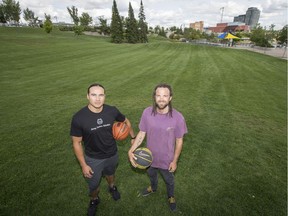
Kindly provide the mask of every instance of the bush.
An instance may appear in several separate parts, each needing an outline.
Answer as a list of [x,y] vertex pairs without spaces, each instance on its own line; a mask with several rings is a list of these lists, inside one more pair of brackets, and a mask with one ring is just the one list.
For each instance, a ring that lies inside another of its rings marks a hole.
[[74,26],[74,31],[75,35],[79,35],[83,34],[83,32],[85,28],[86,27],[84,27],[80,25],[81,26]]
[[52,31],[53,25],[51,21],[50,20],[46,20],[44,23],[44,29],[46,33],[50,33]]

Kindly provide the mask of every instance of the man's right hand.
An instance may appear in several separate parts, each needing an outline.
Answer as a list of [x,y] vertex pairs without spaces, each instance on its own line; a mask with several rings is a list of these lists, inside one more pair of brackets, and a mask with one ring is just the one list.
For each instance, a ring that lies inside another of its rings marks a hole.
[[93,171],[90,166],[86,165],[83,167],[82,168],[82,172],[84,177],[87,178],[92,178],[94,172]]
[[137,159],[132,151],[128,151],[128,155],[130,162],[132,165],[132,166],[136,168],[137,166],[136,162],[134,161],[137,160]]

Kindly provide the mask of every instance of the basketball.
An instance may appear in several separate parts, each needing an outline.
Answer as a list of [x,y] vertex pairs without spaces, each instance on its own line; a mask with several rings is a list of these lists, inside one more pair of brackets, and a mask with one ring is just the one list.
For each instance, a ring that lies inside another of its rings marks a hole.
[[147,148],[139,148],[137,149],[133,152],[135,156],[138,159],[134,161],[136,162],[137,165],[137,168],[141,169],[145,169],[150,166],[153,160],[152,152]]
[[115,140],[119,140],[120,141],[126,139],[130,131],[130,127],[124,122],[115,122],[113,125],[112,130],[113,136]]

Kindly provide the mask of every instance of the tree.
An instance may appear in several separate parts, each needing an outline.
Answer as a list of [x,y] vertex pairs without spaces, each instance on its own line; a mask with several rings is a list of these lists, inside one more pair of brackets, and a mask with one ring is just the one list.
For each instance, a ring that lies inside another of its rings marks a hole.
[[177,31],[177,27],[175,26],[173,26],[169,28],[170,31],[174,33],[178,33],[175,31]]
[[90,25],[88,24],[91,24],[93,20],[92,18],[88,13],[84,12],[83,12],[81,17],[79,18],[80,20],[80,25],[86,27]]
[[46,12],[45,14],[44,29],[47,33],[50,33],[52,31],[53,25],[51,20],[51,16],[50,15],[46,15]]
[[112,12],[111,29],[111,42],[116,43],[122,43],[123,41],[123,28],[122,23],[118,10],[117,5],[115,0],[113,0]]
[[134,16],[134,12],[130,2],[129,3],[128,16],[127,21],[126,38],[128,43],[137,43],[139,41],[139,37],[138,28],[137,22]]
[[187,39],[192,39],[192,36],[191,38],[193,30],[192,28],[184,28],[183,37]]
[[35,15],[33,11],[31,10],[28,9],[30,8],[26,8],[23,12],[24,14],[23,18],[29,23],[29,25],[34,27],[35,26],[36,26],[38,19],[38,17],[35,17]]
[[74,28],[73,29],[76,36],[81,35],[82,34],[84,30],[84,26],[80,25],[74,25]]
[[0,4],[0,23],[7,23],[6,18],[5,20],[4,6],[3,4]]
[[0,17],[1,21],[4,21],[4,23],[9,22],[14,22],[19,23],[20,18],[21,10],[19,2],[15,2],[15,0],[3,0],[3,4],[1,4],[0,8],[2,12],[0,12]]
[[259,25],[261,24],[257,24],[255,28],[253,29],[251,33],[250,40],[255,43],[256,46],[267,47],[271,47],[271,44],[269,43],[266,30],[261,26]]
[[101,16],[99,17],[98,18],[98,19],[100,23],[100,28],[99,26],[100,32],[100,34],[109,35],[110,33],[110,28],[107,23],[107,19],[103,19],[105,18]]
[[269,26],[269,30],[267,31],[265,26],[265,37],[270,45],[271,44],[272,44],[276,38],[276,31],[274,30],[275,26],[276,25],[272,24]]
[[287,45],[287,31],[288,25],[285,25],[279,32],[277,36],[277,39],[278,43],[282,44]]
[[193,40],[197,40],[201,38],[201,34],[200,30],[198,30],[191,28],[191,33],[190,38]]
[[139,18],[138,28],[139,30],[139,42],[143,43],[147,43],[148,41],[147,33],[148,31],[148,27],[146,22],[145,21],[144,7],[142,1],[143,0],[141,0],[139,12],[138,18]]
[[151,34],[155,33],[154,32],[153,27],[150,26],[148,32]]
[[161,36],[162,36],[166,38],[167,37],[166,34],[164,27],[161,27],[159,32],[158,35]]
[[[84,30],[84,26],[82,26],[82,23],[88,26],[90,19],[91,18],[91,22],[92,22],[92,18],[89,15],[88,13],[82,13],[82,17],[79,18],[78,15],[78,9],[74,6],[70,7],[72,8],[67,7],[67,9],[74,23],[73,32],[74,30],[75,35],[80,35],[82,34]],[[81,23],[79,26],[79,22]]]
[[68,7],[67,8],[68,11],[70,16],[71,16],[72,19],[74,23],[74,25],[78,26],[79,23],[78,10],[75,6],[72,6],[71,9]]
[[154,33],[159,35],[159,34],[161,31],[161,27],[158,25],[154,27]]
[[176,26],[170,28],[171,32],[173,30],[175,34],[183,35],[184,33],[182,29],[182,24],[180,27],[176,27]]

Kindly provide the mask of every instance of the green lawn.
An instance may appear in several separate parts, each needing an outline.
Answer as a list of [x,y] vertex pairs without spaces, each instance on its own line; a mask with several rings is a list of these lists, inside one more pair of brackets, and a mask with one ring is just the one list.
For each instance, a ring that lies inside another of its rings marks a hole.
[[[106,87],[107,103],[118,107],[131,121],[136,132],[143,109],[152,104],[151,96],[154,86],[162,81],[172,85],[174,92],[173,106],[182,112],[187,122],[189,132],[184,140],[184,145],[175,177],[176,184],[175,193],[179,211],[173,215],[245,215],[283,216],[287,214],[287,61],[280,59],[248,51],[206,46],[197,46],[152,38],[148,44],[111,44],[108,38],[88,36],[76,36],[72,33],[53,31],[51,35],[46,34],[43,29],[11,28],[1,27],[0,32],[0,84],[1,88],[0,125],[1,140],[0,151],[0,215],[34,215],[63,215],[76,216],[85,215],[88,202],[86,183],[81,175],[81,171],[73,152],[69,133],[71,117],[74,113],[87,104],[86,91],[88,85],[94,82],[100,82]],[[122,197],[118,202],[113,201],[107,191],[107,186],[104,178],[101,184],[101,203],[98,209],[99,215],[169,215],[164,182],[160,179],[158,192],[148,197],[138,197],[138,191],[150,184],[145,172],[131,167],[127,157],[129,146],[129,139],[119,143],[120,162],[117,171],[117,185]]]

